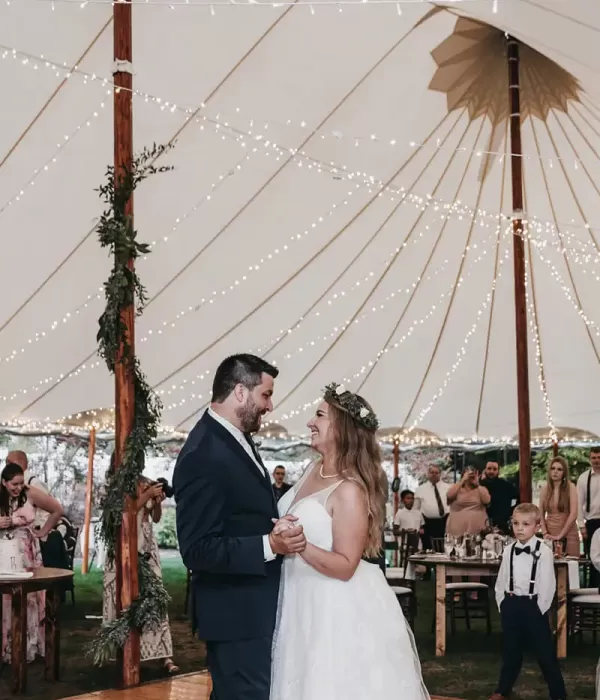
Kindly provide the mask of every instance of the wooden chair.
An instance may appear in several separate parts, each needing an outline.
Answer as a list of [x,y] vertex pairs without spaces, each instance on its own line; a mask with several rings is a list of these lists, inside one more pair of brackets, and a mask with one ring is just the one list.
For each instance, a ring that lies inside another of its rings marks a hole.
[[414,628],[414,621],[416,617],[417,606],[414,576],[409,569],[409,557],[418,550],[419,534],[415,532],[399,531],[399,541],[397,548],[398,552],[398,566],[386,568],[386,577],[390,586],[396,597],[410,626]]
[[[487,636],[492,634],[491,613],[490,585],[480,581],[468,581],[470,575],[481,575],[482,572],[477,571],[475,567],[472,571],[456,568],[453,573],[451,564],[449,564],[447,572],[448,576],[457,576],[460,580],[447,581],[446,586],[446,610],[450,620],[450,630],[452,635],[456,634],[456,620],[464,620],[467,630],[471,631],[471,621],[475,619],[485,619]],[[434,551],[442,553],[445,551],[445,538],[436,538],[431,540]],[[432,621],[432,631],[435,631],[435,610]],[[485,570],[482,574],[489,575]]]

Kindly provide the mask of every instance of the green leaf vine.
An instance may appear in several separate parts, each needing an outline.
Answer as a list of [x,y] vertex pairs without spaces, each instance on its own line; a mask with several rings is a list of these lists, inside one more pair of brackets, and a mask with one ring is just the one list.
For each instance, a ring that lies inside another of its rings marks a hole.
[[[134,305],[136,316],[142,313],[148,296],[135,268],[135,260],[152,252],[149,245],[138,241],[132,218],[127,211],[127,205],[139,184],[152,175],[172,171],[172,166],[158,166],[154,163],[169,150],[171,146],[155,145],[151,148],[146,148],[117,174],[113,166],[108,166],[105,176],[107,181],[96,190],[106,206],[97,227],[99,241],[102,248],[107,248],[113,259],[113,266],[109,277],[104,286],[106,302],[105,310],[100,317],[97,338],[99,354],[105,362],[110,372],[114,374],[117,362],[123,362],[134,384],[134,412],[132,429],[126,440],[121,460],[107,480],[106,490],[102,505],[100,537],[105,542],[107,565],[114,565],[116,547],[122,523],[126,496],[136,497],[138,483],[143,471],[145,453],[157,436],[161,417],[162,403],[149,385],[132,350],[126,327],[122,319],[122,311]],[[140,554],[138,567],[139,581],[139,597],[116,619],[103,626],[89,649],[96,664],[106,663],[125,643],[132,629],[157,628],[166,616],[169,597],[160,578],[151,571],[147,555]]]

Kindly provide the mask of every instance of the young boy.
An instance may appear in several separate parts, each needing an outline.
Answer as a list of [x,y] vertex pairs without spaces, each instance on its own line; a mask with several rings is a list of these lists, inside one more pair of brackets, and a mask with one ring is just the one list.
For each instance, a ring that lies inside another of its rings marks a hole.
[[548,688],[551,700],[565,700],[567,696],[561,671],[557,659],[555,645],[548,618],[548,611],[554,598],[556,583],[552,549],[547,546],[535,535],[540,521],[540,512],[537,506],[525,502],[515,508],[512,518],[513,531],[517,542],[505,548],[496,585],[496,598],[500,611],[503,634],[502,670],[496,691],[489,700],[504,700],[509,697],[521,670],[524,650],[526,646],[535,654]]
[[398,526],[398,530],[415,531],[423,535],[424,518],[420,510],[414,507],[415,500],[415,496],[412,491],[407,489],[402,491],[400,495],[400,499],[404,507],[398,510],[394,519],[394,525]]

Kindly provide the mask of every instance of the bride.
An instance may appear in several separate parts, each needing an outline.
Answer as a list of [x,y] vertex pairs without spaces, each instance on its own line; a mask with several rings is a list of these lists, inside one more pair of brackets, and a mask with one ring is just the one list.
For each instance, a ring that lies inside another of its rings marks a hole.
[[[273,649],[271,700],[366,700],[373,698],[408,700],[430,700],[423,681],[413,637],[396,598],[379,567],[363,560],[362,556],[376,556],[380,549],[385,504],[380,485],[382,475],[381,458],[375,435],[378,425],[377,418],[365,400],[333,383],[326,388],[323,400],[310,424],[312,447],[321,455],[307,470],[296,486],[279,500],[279,517],[295,516],[304,529],[308,544],[301,554],[287,556],[284,560]],[[279,520],[274,530],[291,526],[289,521]]]

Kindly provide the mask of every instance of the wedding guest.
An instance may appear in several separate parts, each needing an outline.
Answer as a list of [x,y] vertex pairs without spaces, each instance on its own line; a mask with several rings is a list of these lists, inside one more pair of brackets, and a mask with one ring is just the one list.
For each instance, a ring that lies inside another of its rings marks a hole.
[[[600,527],[600,446],[590,448],[590,468],[581,474],[577,483],[578,509],[578,519],[584,545],[585,554],[589,557],[591,540],[594,534]],[[600,574],[592,568],[590,586],[595,587],[600,586]]]
[[[141,554],[149,555],[149,565],[154,574],[162,578],[159,548],[152,524],[160,522],[162,515],[162,502],[165,498],[164,485],[141,478],[138,484],[136,505],[137,519],[138,549]],[[173,650],[172,639],[168,616],[155,629],[146,628],[141,631],[140,640],[141,661],[156,660],[164,660],[164,666],[169,676],[178,673],[179,669],[172,660]],[[105,622],[114,620],[116,616],[116,576],[113,563],[105,562],[104,574],[103,618]],[[108,480],[115,471],[115,459],[113,453],[107,475]]]
[[[9,537],[18,541],[23,566],[29,570],[40,568],[42,564],[39,542],[56,524],[62,515],[62,507],[57,501],[39,489],[26,486],[23,469],[19,465],[9,463],[4,468],[0,476],[0,537]],[[33,661],[37,655],[43,656],[45,649],[44,622],[45,614],[45,593],[42,591],[28,594],[27,603],[27,630],[26,657],[28,662]],[[2,612],[2,659],[8,663],[11,656],[11,598],[6,594],[3,598]],[[48,516],[42,530],[34,530],[35,514],[36,509],[42,509]]]
[[[47,535],[40,539],[40,547],[44,567],[65,569],[70,568],[63,535],[52,527]],[[26,487],[40,490],[47,495],[51,495],[47,485],[36,476],[30,473],[28,467],[28,459],[26,453],[21,450],[13,450],[7,456],[6,461],[20,466],[23,471]],[[34,530],[43,530],[49,515],[41,508],[35,508]],[[64,590],[67,586],[72,585],[72,580],[59,587],[61,591],[61,598],[64,599]]]
[[450,511],[446,528],[447,534],[454,536],[471,535],[478,535],[486,528],[488,521],[486,508],[490,502],[490,495],[487,489],[479,483],[479,472],[471,466],[464,471],[460,481],[449,488],[447,495]]
[[415,493],[415,506],[422,512],[424,519],[423,547],[427,550],[433,549],[432,540],[443,540],[446,530],[446,522],[448,515],[448,506],[447,495],[449,487],[446,483],[442,482],[440,468],[433,464],[428,471],[427,482],[418,487]]
[[505,535],[510,533],[509,525],[512,512],[518,501],[518,498],[516,490],[512,483],[499,476],[499,466],[497,462],[490,461],[486,465],[485,469],[480,479],[481,485],[487,489],[490,495],[491,500],[487,507],[488,519],[491,525],[496,528]]
[[566,549],[565,554],[576,557],[580,556],[580,541],[576,522],[578,511],[578,500],[576,486],[569,480],[569,469],[568,462],[563,458],[558,456],[550,459],[548,466],[547,480],[542,486],[540,494],[541,527],[544,537],[553,541],[560,541],[566,538]]
[[284,466],[280,465],[274,468],[273,475],[273,490],[275,497],[277,503],[285,493],[290,490],[291,486],[285,482],[286,471]]
[[412,491],[407,489],[402,491],[400,495],[400,500],[403,507],[399,508],[394,519],[394,525],[401,531],[406,531],[419,532],[422,536],[425,522],[422,512],[415,505],[415,495]]
[[552,550],[535,535],[540,523],[540,510],[531,503],[517,505],[513,513],[512,522],[514,535],[518,541],[505,547],[496,585],[496,599],[500,612],[503,635],[502,667],[497,688],[489,700],[505,700],[510,697],[521,670],[525,648],[529,648],[535,655],[549,690],[550,700],[566,700],[567,695],[560,667],[557,659],[555,645],[550,625],[548,613],[556,591],[556,582]]
[[6,458],[6,464],[17,464],[23,471],[26,485],[30,487],[35,487],[49,494],[48,486],[36,476],[28,472],[28,459],[26,453],[21,450],[14,450],[9,452]]

